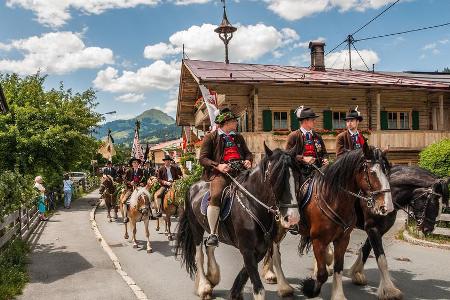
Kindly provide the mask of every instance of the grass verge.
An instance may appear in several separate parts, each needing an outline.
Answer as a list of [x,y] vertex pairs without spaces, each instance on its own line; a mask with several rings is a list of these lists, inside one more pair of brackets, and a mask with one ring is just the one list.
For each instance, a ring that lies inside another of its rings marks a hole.
[[[406,229],[410,235],[416,238],[431,242],[433,242],[441,244],[450,244],[450,237],[448,236],[432,234],[425,236],[419,231],[417,230],[415,222],[410,222]],[[441,226],[439,224],[435,224],[437,225]],[[440,227],[445,227],[443,226],[442,226]]]
[[27,256],[29,249],[27,243],[21,240],[15,240],[5,247],[0,254],[0,300],[6,300],[13,299],[17,295],[21,294],[22,290],[29,279],[26,268]]

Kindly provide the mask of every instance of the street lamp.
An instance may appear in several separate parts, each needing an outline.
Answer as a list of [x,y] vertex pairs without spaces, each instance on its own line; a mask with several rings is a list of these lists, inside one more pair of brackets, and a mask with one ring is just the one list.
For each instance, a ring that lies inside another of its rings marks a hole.
[[223,4],[223,18],[221,23],[214,31],[218,34],[220,39],[224,42],[225,48],[225,63],[229,65],[228,50],[228,45],[233,36],[233,34],[237,29],[238,28],[232,26],[228,20],[227,18],[226,11],[225,0],[222,0]]

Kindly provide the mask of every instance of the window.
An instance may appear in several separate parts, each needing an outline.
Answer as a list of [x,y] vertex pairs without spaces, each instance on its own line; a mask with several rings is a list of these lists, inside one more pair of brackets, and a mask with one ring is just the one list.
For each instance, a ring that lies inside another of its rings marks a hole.
[[408,112],[388,112],[388,129],[410,129],[410,113]]
[[333,129],[341,129],[346,128],[346,123],[345,119],[346,113],[344,112],[338,112],[334,111],[333,114],[333,118],[332,125]]
[[288,130],[288,112],[273,112],[273,121],[274,119],[273,125],[273,129],[276,130]]

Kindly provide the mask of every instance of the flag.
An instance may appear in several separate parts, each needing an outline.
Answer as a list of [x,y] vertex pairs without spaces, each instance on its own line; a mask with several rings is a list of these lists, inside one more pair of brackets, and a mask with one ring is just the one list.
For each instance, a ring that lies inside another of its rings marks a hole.
[[217,94],[214,92],[212,92],[203,85],[199,85],[205,104],[207,108],[209,117],[210,119],[211,127],[211,131],[213,131],[216,129],[216,125],[214,122],[216,117],[219,113],[219,109],[217,107]]
[[144,160],[144,156],[142,148],[139,141],[139,131],[140,125],[138,120],[136,123],[136,125],[134,139],[132,148],[131,157],[134,158],[140,159],[142,161]]
[[108,161],[112,161],[112,157],[116,154],[113,143],[114,143],[114,140],[111,134],[111,130],[109,130],[108,133],[106,140],[102,142],[102,143],[98,151],[102,156],[104,158],[108,160]]
[[146,147],[144,155],[144,159],[145,161],[149,160],[148,158],[149,152],[150,150],[149,145],[147,142]]

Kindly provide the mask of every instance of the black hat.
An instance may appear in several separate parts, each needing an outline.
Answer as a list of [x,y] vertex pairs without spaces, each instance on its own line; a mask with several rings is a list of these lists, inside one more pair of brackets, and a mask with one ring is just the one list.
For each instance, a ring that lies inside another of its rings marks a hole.
[[166,154],[162,160],[165,161],[167,160],[174,161],[172,157],[171,156]]
[[239,118],[228,108],[223,108],[216,117],[214,122],[217,124],[222,124],[229,120],[235,119]]
[[299,106],[295,111],[295,115],[296,115],[298,120],[310,119],[314,119],[319,117],[319,115],[316,115],[314,111],[310,108],[304,108],[304,106]]
[[358,110],[358,106],[356,106],[355,109],[350,109],[346,114],[346,118],[345,116],[344,120],[355,119],[359,120],[360,122],[364,119],[363,118]]
[[141,160],[137,158],[134,157],[130,159],[129,164],[131,166],[133,162],[133,161],[137,161],[140,165],[141,161]]

